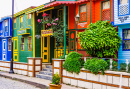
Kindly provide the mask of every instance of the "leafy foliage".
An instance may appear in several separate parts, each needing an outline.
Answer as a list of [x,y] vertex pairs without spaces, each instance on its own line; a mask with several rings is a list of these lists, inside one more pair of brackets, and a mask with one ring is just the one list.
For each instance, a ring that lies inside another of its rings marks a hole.
[[97,75],[100,70],[102,74],[104,74],[104,70],[105,71],[108,64],[107,63],[107,62],[102,59],[92,58],[94,59],[87,59],[87,60],[84,65],[84,68],[88,70],[89,70],[96,75],[96,73]]
[[83,55],[76,52],[72,52],[70,53],[69,53],[63,65],[63,69],[64,67],[66,71],[73,73],[74,72],[78,74],[79,73],[80,73],[81,66],[84,64],[81,62],[81,58],[79,58]]
[[128,73],[130,73],[130,62],[128,65]]
[[90,55],[94,57],[109,57],[107,58],[112,57],[114,56],[115,58],[116,56],[115,52],[118,51],[119,45],[119,44],[121,41],[121,40],[116,31],[116,28],[112,26],[109,22],[105,21],[98,21],[95,23],[91,23],[87,29],[85,30],[87,31],[81,32],[79,34],[80,39],[79,37],[81,47],[84,49],[86,49],[86,52]]
[[63,56],[60,56],[59,59],[65,59],[65,58],[64,54]]
[[117,71],[118,63],[117,62],[113,60],[112,65],[112,69],[113,71]]
[[52,84],[54,84],[58,85],[60,82],[61,77],[60,77],[58,73],[57,72],[53,75],[52,80]]
[[106,67],[107,70],[111,69],[110,68],[110,59],[106,59],[105,61],[106,61],[108,65]]
[[126,68],[127,64],[125,63],[121,63],[120,66],[120,71],[126,71]]

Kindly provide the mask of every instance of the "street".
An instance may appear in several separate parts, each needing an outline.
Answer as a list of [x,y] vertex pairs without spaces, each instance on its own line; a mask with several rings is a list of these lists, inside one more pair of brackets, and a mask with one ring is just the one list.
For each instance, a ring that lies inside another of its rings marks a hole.
[[0,89],[39,89],[41,88],[36,88],[36,87],[22,82],[16,81],[18,80],[13,80],[6,78],[0,77]]

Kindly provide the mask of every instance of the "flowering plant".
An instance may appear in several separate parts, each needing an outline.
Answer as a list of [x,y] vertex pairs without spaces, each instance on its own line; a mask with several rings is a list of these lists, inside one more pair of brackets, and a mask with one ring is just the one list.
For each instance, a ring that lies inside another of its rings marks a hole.
[[37,21],[38,23],[43,25],[44,23],[45,25],[45,29],[47,30],[52,29],[53,31],[53,35],[56,39],[56,43],[59,43],[55,45],[57,45],[62,42],[63,42],[63,27],[64,29],[63,23],[58,19],[60,18],[56,18],[52,19],[49,14],[45,13],[41,16],[43,16],[43,19],[38,19]]
[[56,85],[60,84],[60,80],[61,78],[58,73],[57,71],[53,76],[52,79],[52,84],[56,84]]

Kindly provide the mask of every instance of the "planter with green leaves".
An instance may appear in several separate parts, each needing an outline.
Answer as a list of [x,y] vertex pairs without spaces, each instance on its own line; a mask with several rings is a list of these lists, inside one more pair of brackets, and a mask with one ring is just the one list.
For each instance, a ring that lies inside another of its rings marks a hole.
[[61,78],[57,72],[55,72],[57,73],[53,75],[52,79],[52,83],[49,84],[50,88],[51,89],[61,89],[62,84],[61,86],[60,84],[60,80]]
[[80,69],[83,67],[80,67],[84,65],[84,62],[81,58],[82,54],[80,54],[76,52],[72,52],[68,54],[66,59],[63,65],[63,69],[64,67],[66,71],[73,73],[79,74],[80,73]]

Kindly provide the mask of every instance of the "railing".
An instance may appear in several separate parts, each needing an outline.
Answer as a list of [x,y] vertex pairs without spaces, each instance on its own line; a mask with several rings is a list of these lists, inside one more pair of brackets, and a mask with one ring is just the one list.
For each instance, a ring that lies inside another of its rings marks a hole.
[[[112,70],[112,65],[114,59],[115,62],[116,60],[118,64],[118,68],[117,66],[118,70],[120,69],[120,64],[123,63],[127,64],[126,65],[126,71],[128,71],[128,64],[130,64],[130,59],[120,59],[108,58],[99,58],[97,59],[101,59],[105,60],[110,59],[110,69],[108,70]],[[98,58],[96,57],[82,57],[82,58],[86,63],[87,59]]]

